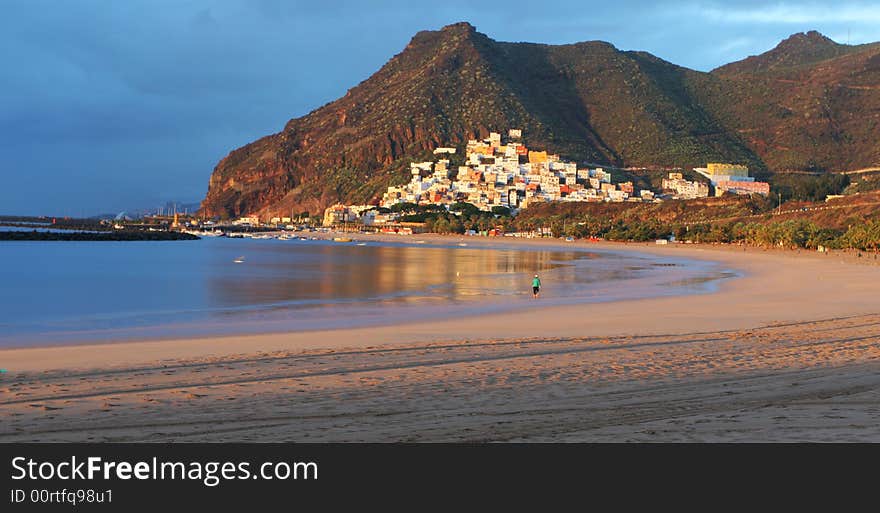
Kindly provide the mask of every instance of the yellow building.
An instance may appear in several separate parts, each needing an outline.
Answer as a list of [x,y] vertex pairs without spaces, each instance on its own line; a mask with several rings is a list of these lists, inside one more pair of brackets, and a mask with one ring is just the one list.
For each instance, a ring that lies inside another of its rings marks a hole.
[[476,144],[471,147],[470,152],[474,154],[491,155],[493,154],[492,148],[487,144]]
[[548,161],[548,155],[546,151],[529,151],[528,155],[529,163],[543,163]]
[[727,176],[748,177],[748,167],[743,165],[730,164],[724,163],[707,163],[707,173],[711,176]]

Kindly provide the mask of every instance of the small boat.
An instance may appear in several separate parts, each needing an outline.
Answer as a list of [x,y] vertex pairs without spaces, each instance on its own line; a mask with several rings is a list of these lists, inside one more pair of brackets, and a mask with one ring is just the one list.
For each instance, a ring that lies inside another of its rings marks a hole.
[[467,246],[467,243],[459,243],[458,246],[462,246],[463,247]]
[[361,242],[356,244],[358,246],[365,246],[366,244],[365,242]]
[[244,256],[240,256],[232,261],[235,263],[242,263],[245,261],[245,257]]
[[423,240],[418,240],[414,242],[417,244],[424,244],[427,242]]
[[333,241],[338,242],[352,242],[352,239],[348,237],[335,237],[334,236]]
[[299,240],[304,241],[309,240],[305,237],[300,237]]

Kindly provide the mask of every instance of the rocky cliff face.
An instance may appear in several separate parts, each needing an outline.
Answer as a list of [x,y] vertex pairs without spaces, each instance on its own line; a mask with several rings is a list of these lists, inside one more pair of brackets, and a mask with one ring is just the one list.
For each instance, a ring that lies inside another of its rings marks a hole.
[[[408,180],[408,163],[430,158],[432,149],[515,127],[522,128],[526,144],[547,149],[571,159],[622,166],[655,165],[697,166],[711,160],[743,162],[762,174],[784,166],[826,165],[805,160],[808,155],[853,155],[845,164],[866,163],[877,157],[877,146],[839,124],[842,116],[866,116],[878,123],[866,87],[876,87],[880,54],[875,47],[847,47],[838,52],[822,41],[818,50],[801,52],[799,39],[765,60],[774,64],[752,62],[703,73],[679,67],[643,52],[622,52],[602,41],[557,46],[493,41],[464,22],[435,31],[418,32],[402,52],[341,98],[287,124],[282,131],[234,150],[215,167],[202,209],[208,216],[236,216],[244,214],[282,215],[307,210],[314,212],[335,202],[360,203],[377,199],[388,185]],[[810,131],[810,114],[832,119],[836,132]],[[794,88],[790,99],[781,80],[806,80],[810,86]],[[828,85],[852,70],[845,90]],[[806,118],[788,130],[782,120]],[[812,102],[816,97],[827,101],[817,108]]]

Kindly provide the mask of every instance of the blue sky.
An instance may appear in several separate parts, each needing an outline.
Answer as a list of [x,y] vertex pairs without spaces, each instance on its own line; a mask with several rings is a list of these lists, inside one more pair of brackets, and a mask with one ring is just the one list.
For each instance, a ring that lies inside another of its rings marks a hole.
[[334,1],[309,2],[270,0],[80,0],[76,1],[4,0],[0,26],[0,142],[0,213],[86,215],[159,205],[167,201],[199,201],[204,195],[212,168],[229,150],[282,128],[285,123],[339,97],[403,49],[415,32],[467,20],[495,40],[560,43],[603,39],[624,50],[644,50],[679,65],[704,70],[768,50],[790,34],[815,29],[837,41],[852,44],[880,41],[880,4],[865,2],[661,2],[509,1],[502,2]]

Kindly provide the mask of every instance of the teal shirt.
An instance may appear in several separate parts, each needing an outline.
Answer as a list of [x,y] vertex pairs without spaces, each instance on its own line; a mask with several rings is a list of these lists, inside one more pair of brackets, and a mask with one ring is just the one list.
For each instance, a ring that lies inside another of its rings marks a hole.
[[540,279],[538,278],[534,278],[532,284],[533,287],[540,287],[541,285]]

